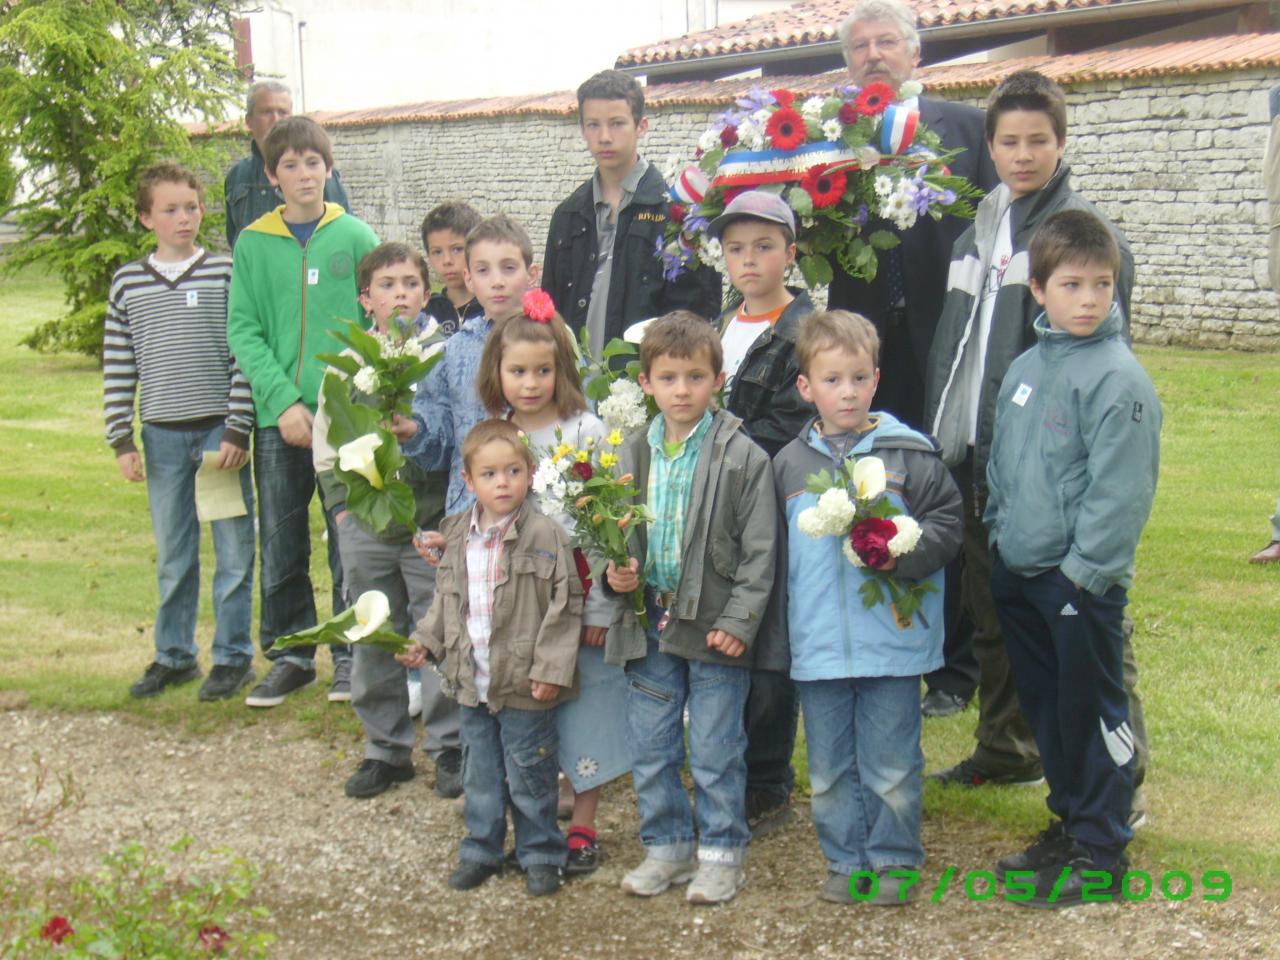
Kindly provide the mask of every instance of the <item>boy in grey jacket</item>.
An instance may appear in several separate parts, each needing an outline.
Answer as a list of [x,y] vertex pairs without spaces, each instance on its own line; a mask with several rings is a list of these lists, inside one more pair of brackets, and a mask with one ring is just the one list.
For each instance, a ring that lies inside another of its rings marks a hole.
[[[688,311],[675,311],[649,326],[640,347],[642,389],[655,398],[660,411],[647,431],[632,438],[620,453],[619,476],[629,472],[656,522],[637,533],[628,565],[620,569],[610,562],[605,574],[609,588],[621,594],[636,590],[643,569],[649,626],[645,631],[629,607],[607,636],[606,661],[626,664],[628,687],[627,710],[633,745],[633,774],[647,859],[623,878],[622,890],[638,896],[656,896],[673,884],[692,881],[685,899],[694,904],[732,900],[744,882],[743,862],[750,837],[745,810],[746,779],[744,713],[752,666],[761,654],[754,644],[773,586],[776,536],[775,499],[769,459],[741,430],[741,420],[710,405],[723,380],[721,343],[714,327]],[[690,764],[696,787],[696,823],[680,776],[685,757],[683,713],[688,703]]]
[[1115,898],[1128,863],[1123,851],[1133,834],[1128,822],[1132,802],[1135,745],[1123,675],[1124,614],[1138,540],[1151,508],[1157,479],[1161,409],[1153,385],[1125,343],[1120,309],[1112,300],[1121,255],[1107,225],[1087,211],[1067,210],[1048,218],[1031,243],[1031,291],[1045,312],[1034,321],[1038,345],[1013,362],[999,390],[987,477],[989,492],[984,518],[993,555],[992,590],[1020,704],[1034,734],[1049,785],[1048,805],[1055,819],[1027,850],[999,861],[998,868],[1014,901],[1049,907]]

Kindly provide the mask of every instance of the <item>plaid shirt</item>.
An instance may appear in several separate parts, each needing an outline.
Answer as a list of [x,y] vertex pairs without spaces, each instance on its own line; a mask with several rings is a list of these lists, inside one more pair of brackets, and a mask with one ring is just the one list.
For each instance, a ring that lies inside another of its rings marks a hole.
[[648,534],[644,572],[646,582],[659,592],[671,592],[677,588],[681,569],[682,543],[687,509],[694,475],[702,444],[714,416],[709,408],[699,423],[683,443],[675,457],[668,457],[665,442],[665,416],[659,413],[650,425],[647,439],[652,453],[646,500],[655,520]]
[[493,596],[501,565],[503,539],[518,511],[514,511],[486,530],[480,528],[481,507],[478,503],[474,505],[466,541],[466,566],[468,582],[468,607],[466,625],[471,642],[476,689],[481,703],[487,702],[490,676],[489,644],[492,628]]

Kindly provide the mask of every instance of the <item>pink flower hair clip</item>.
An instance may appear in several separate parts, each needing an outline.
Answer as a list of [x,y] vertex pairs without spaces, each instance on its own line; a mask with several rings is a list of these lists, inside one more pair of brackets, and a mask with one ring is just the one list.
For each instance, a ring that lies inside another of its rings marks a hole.
[[523,313],[530,319],[538,323],[547,324],[552,320],[555,314],[555,305],[549,294],[539,288],[525,292],[522,301]]

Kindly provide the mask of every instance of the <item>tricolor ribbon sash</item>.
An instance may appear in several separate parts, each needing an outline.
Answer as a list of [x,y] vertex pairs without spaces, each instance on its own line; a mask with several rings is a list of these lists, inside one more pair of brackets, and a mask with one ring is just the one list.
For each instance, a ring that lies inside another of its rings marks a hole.
[[720,187],[742,187],[801,180],[810,168],[856,160],[853,151],[841,142],[822,142],[803,145],[795,150],[737,151],[726,155],[719,164],[714,185]]

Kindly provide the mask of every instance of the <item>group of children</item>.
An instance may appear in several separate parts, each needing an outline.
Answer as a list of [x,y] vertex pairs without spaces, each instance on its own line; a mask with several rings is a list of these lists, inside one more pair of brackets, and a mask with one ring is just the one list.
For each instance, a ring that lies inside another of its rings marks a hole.
[[[685,882],[690,903],[724,903],[743,886],[748,842],[745,712],[755,667],[790,672],[804,712],[814,821],[828,870],[819,895],[832,902],[906,903],[915,891],[901,879],[923,864],[920,675],[942,664],[942,571],[965,537],[965,502],[937,441],[872,408],[879,378],[877,330],[845,311],[814,312],[807,295],[784,285],[796,254],[794,213],[775,192],[742,192],[710,226],[742,302],[714,324],[719,289],[702,269],[676,289],[651,262],[631,267],[642,234],[668,215],[635,142],[644,131],[643,94],[633,80],[608,70],[579,89],[580,118],[598,173],[557,210],[548,242],[543,286],[571,322],[526,300],[540,279],[527,233],[502,214],[482,220],[462,204],[429,213],[422,241],[446,291],[432,296],[425,259],[407,244],[379,244],[361,222],[321,199],[331,155],[324,131],[306,119],[283,120],[267,137],[264,161],[286,202],[243,233],[231,264],[196,249],[200,185],[183,171],[157,167],[138,188],[139,217],[157,236],[157,253],[116,277],[107,332],[107,431],[127,479],[143,479],[131,432],[133,388],[138,380],[166,630],[136,696],[195,677],[195,555],[167,532],[179,514],[191,514],[191,477],[205,449],[236,470],[253,431],[264,573],[261,643],[316,622],[301,537],[316,478],[339,545],[348,594],[381,589],[412,646],[401,656],[357,644],[350,684],[367,751],[346,792],[367,797],[414,776],[407,669],[417,670],[439,792],[463,796],[466,833],[449,886],[471,890],[515,861],[535,896],[600,863],[595,818],[601,785],[632,773],[646,858],[621,880],[626,893],[650,897]],[[1152,501],[1158,454],[1160,402],[1122,337],[1128,318],[1115,296],[1122,262],[1115,229],[1075,198],[1058,171],[1066,128],[1005,144],[1010,132],[1053,112],[1062,92],[1038,74],[1016,74],[991,95],[987,133],[1002,181],[958,246],[951,287],[971,292],[953,375],[967,389],[966,343],[1037,342],[1010,365],[998,393],[967,396],[957,430],[985,417],[985,529],[994,562],[992,586],[1020,697],[1044,759],[1053,823],[1027,850],[999,862],[1001,877],[1031,879],[1035,903],[1077,903],[1094,870],[1115,890],[1125,865],[1135,755],[1121,668],[1122,620],[1137,541]],[[394,317],[434,316],[449,335],[441,359],[417,388],[411,417],[392,417],[417,502],[416,528],[374,533],[347,510],[318,396],[330,331],[362,310],[380,330]],[[631,533],[628,563],[610,562],[593,582],[566,515],[529,501],[537,456],[560,441],[611,446],[654,520]],[[886,498],[921,527],[915,549],[872,570],[847,561],[840,536],[810,537],[797,519],[818,501],[809,476],[868,455],[884,462]],[[659,410],[647,427],[619,443],[588,410],[571,330],[601,345],[628,321],[656,316],[641,339],[639,385]],[[201,699],[227,697],[253,681],[248,626],[253,520],[216,522],[218,640]],[[865,579],[885,572],[933,587],[913,616],[860,598]],[[315,681],[314,660],[290,650],[246,702],[264,703]],[[994,291],[1022,276],[1029,294],[1016,309],[983,310],[980,290],[1002,250]],[[1030,233],[999,226],[1045,202],[1051,188],[1061,208]],[[573,790],[568,837],[557,826],[562,772]],[[647,624],[623,598],[643,586]],[[515,850],[504,854],[508,808],[515,824]],[[695,788],[692,805],[681,775],[687,758]]]

